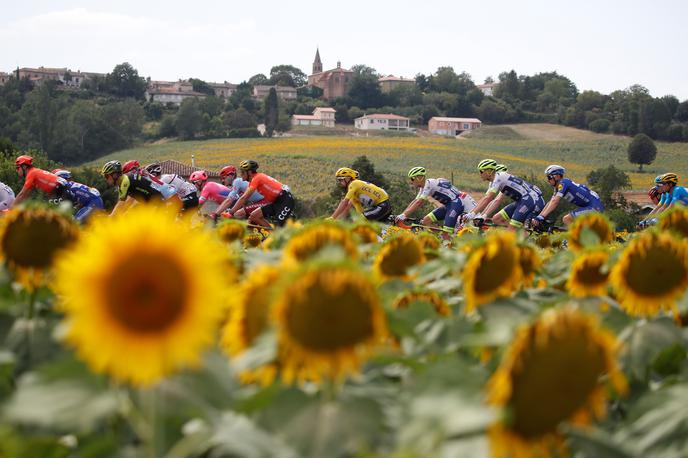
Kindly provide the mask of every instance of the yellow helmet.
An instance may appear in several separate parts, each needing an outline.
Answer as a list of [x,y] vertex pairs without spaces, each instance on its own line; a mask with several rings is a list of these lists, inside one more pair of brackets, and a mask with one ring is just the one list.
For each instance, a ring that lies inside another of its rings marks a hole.
[[337,170],[335,175],[337,178],[344,177],[348,177],[354,179],[358,178],[358,172],[350,168],[346,167],[342,167]]

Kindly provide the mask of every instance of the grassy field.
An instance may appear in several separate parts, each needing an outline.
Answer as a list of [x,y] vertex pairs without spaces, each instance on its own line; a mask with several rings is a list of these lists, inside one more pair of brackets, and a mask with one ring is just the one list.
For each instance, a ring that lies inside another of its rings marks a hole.
[[126,160],[135,158],[143,163],[168,159],[189,163],[193,154],[197,166],[216,170],[227,164],[236,164],[246,158],[253,158],[261,164],[261,170],[289,184],[299,197],[312,198],[331,188],[334,172],[339,166],[349,165],[357,156],[366,155],[382,172],[403,176],[411,166],[424,165],[432,176],[453,177],[456,184],[465,189],[485,189],[474,168],[481,158],[491,157],[508,165],[511,172],[520,175],[540,174],[548,164],[559,163],[567,168],[572,178],[582,181],[591,170],[613,164],[628,173],[632,181],[633,189],[641,190],[649,188],[655,175],[671,170],[683,177],[688,176],[688,143],[658,143],[658,159],[641,174],[636,172],[638,168],[627,162],[626,151],[630,138],[599,134],[555,125],[541,124],[524,124],[504,126],[486,126],[472,134],[458,138],[416,137],[297,136],[268,139],[231,139],[162,143],[120,151],[99,159],[88,165],[98,166],[110,159]]

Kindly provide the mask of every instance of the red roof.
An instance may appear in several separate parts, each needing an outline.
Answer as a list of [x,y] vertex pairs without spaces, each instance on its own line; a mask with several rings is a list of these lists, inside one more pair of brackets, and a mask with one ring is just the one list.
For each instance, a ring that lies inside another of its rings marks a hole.
[[480,119],[474,118],[464,118],[444,117],[432,117],[431,120],[433,120],[441,122],[447,122],[468,123],[481,123]]
[[409,118],[393,114],[369,114],[357,119],[378,119],[399,120],[409,120]]
[[[204,169],[187,165],[177,161],[173,160],[166,160],[160,163],[162,170],[162,174],[175,174],[184,177],[189,177],[193,172]],[[220,176],[218,172],[213,171],[205,170],[209,178],[219,178]]]

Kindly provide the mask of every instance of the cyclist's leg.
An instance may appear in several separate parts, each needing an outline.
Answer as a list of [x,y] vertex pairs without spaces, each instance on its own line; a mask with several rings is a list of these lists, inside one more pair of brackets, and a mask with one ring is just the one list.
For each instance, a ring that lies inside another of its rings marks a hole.
[[368,220],[374,221],[378,221],[382,222],[386,221],[391,213],[391,206],[388,201],[385,201],[363,212],[363,216]]
[[273,204],[269,204],[265,206],[258,208],[251,212],[248,218],[248,221],[253,224],[269,228],[271,227],[264,214],[263,210],[266,209],[270,214],[270,208],[267,207],[273,207]]
[[532,197],[526,197],[514,202],[515,206],[509,224],[511,228],[515,229],[522,228],[524,223],[528,217],[528,216],[533,214],[539,206]]
[[508,226],[511,220],[515,210],[518,202],[512,202],[505,207],[493,216],[492,220],[495,225],[504,226]]
[[447,207],[445,206],[435,208],[435,209],[424,217],[423,217],[420,224],[427,226],[439,226],[439,221],[443,221],[447,212]]
[[445,206],[447,210],[444,220],[444,225],[443,229],[448,232],[452,233],[453,232],[459,217],[464,211],[462,201],[458,199]]

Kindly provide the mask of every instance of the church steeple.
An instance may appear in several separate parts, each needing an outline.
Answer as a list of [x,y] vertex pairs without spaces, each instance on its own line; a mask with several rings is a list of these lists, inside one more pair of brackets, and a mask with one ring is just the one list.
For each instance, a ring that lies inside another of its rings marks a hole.
[[322,64],[319,53],[319,48],[316,48],[316,53],[315,58],[313,64],[313,74],[321,73],[323,71],[322,68]]

